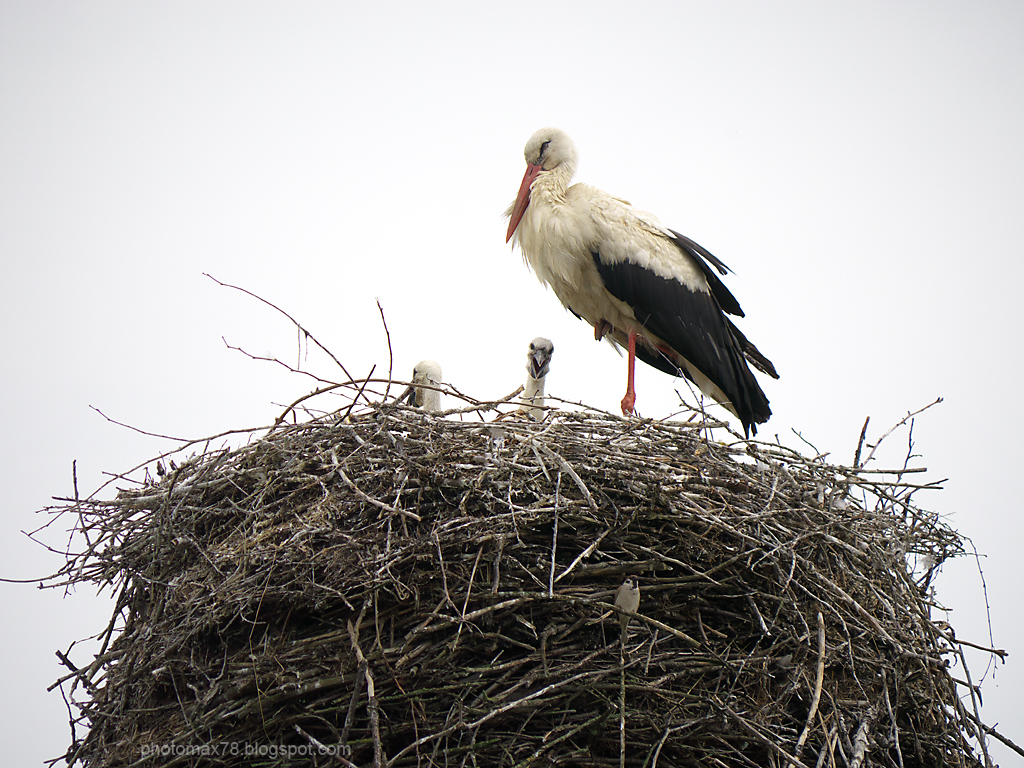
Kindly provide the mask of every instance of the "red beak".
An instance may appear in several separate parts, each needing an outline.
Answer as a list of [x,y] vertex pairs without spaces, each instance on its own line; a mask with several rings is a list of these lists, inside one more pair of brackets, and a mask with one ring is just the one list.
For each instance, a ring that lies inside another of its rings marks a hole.
[[513,234],[518,226],[530,203],[530,190],[533,183],[542,169],[541,165],[529,163],[523,178],[519,192],[515,203],[513,209],[507,233],[506,242],[510,240]]

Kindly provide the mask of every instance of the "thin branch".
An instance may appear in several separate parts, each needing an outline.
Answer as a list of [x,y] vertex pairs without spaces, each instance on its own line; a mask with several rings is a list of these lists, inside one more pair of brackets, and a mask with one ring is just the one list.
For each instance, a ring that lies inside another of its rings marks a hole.
[[387,339],[389,360],[388,369],[388,383],[384,395],[385,402],[390,392],[390,386],[393,375],[393,353],[390,332],[386,320],[382,306],[379,299],[376,299],[376,302]]
[[350,382],[354,382],[354,380],[345,367],[334,355],[331,351],[322,344],[298,321],[288,313],[271,302],[246,289],[230,284],[221,281],[206,272],[202,273],[219,285],[239,291],[265,304],[284,316],[296,326],[299,331],[309,340],[311,340],[325,353],[329,356],[348,378]]
[[868,445],[871,449],[868,455],[863,462],[865,466],[870,463],[876,451],[886,438],[892,434],[897,429],[905,424],[916,416],[934,406],[943,402],[943,398],[939,396],[936,400],[908,414],[902,418],[888,430],[876,441],[874,445]]

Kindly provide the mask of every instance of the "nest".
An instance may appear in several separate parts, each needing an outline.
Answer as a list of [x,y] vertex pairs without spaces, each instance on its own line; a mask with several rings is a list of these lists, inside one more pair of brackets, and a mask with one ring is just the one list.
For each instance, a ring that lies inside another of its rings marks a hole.
[[[597,766],[981,766],[982,724],[962,703],[946,659],[959,651],[950,629],[930,617],[932,569],[962,551],[960,536],[913,502],[915,470],[884,471],[836,466],[777,445],[741,440],[713,441],[700,413],[675,421],[626,420],[590,409],[551,412],[545,420],[486,421],[471,414],[444,418],[394,404],[370,403],[298,424],[278,425],[240,449],[210,449],[109,499],[67,501],[87,544],[51,584],[93,583],[117,594],[115,612],[94,661],[67,674],[83,726],[65,757],[88,766],[160,765]],[[622,644],[614,593],[627,575],[638,576],[642,598]]]

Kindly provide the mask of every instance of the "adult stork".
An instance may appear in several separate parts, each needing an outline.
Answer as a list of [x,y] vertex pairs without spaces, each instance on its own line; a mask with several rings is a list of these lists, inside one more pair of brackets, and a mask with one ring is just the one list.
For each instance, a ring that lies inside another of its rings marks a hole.
[[553,353],[553,343],[548,338],[538,337],[531,341],[528,349],[526,370],[528,374],[522,398],[525,404],[520,407],[520,411],[536,419],[542,419],[544,415],[545,380],[548,373]]
[[442,382],[442,373],[440,365],[435,360],[423,360],[414,367],[411,386],[399,398],[399,402],[407,402],[426,411],[435,412],[440,410],[440,393],[439,389]]
[[712,268],[725,275],[729,270],[721,261],[691,239],[663,226],[653,215],[637,210],[625,201],[581,183],[570,185],[577,167],[577,152],[571,139],[560,129],[546,128],[536,132],[524,147],[527,167],[517,198],[505,213],[510,217],[506,241],[515,238],[527,263],[569,311],[593,326],[596,339],[606,338],[628,350],[627,391],[620,405],[625,416],[632,413],[635,405],[634,372],[636,358],[666,373],[685,376],[740,419],[748,436],[771,416],[770,404],[746,362],[776,379],[775,367],[744,336],[725,314],[744,316],[739,304]]

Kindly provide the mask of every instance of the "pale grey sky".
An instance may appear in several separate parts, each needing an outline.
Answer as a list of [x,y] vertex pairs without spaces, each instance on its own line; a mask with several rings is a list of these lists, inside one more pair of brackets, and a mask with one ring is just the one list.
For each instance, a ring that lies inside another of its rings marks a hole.
[[[622,395],[625,363],[558,305],[505,243],[502,213],[519,188],[525,140],[542,125],[562,127],[581,152],[578,179],[625,198],[703,244],[735,270],[728,283],[748,314],[740,327],[775,363],[783,378],[763,383],[775,414],[759,436],[795,444],[794,429],[839,462],[850,462],[865,415],[875,437],[907,412],[943,396],[915,425],[915,451],[947,489],[917,499],[972,538],[981,554],[992,611],[990,639],[976,562],[966,559],[945,569],[938,591],[961,638],[1010,650],[1009,662],[985,675],[983,717],[1023,744],[1024,632],[1017,591],[1024,580],[1019,466],[1024,194],[1024,7],[1018,3],[640,3],[399,4],[204,2],[0,2],[0,206],[2,399],[8,410],[0,466],[3,495],[2,577],[27,578],[54,571],[60,562],[20,534],[45,522],[32,512],[70,491],[73,459],[83,493],[167,446],[107,422],[88,406],[145,430],[190,437],[267,422],[310,384],[228,350],[222,341],[293,361],[296,335],[283,319],[238,293],[217,287],[203,272],[258,293],[300,318],[357,376],[388,363],[375,297],[386,310],[399,377],[425,356],[441,360],[446,378],[477,398],[505,395],[521,382],[526,342],[540,334],[556,342],[549,392],[613,411]],[[3,610],[16,619],[4,635],[0,729],[7,764],[32,765],[63,753],[69,737],[64,703],[45,688],[62,673],[53,652],[105,627],[110,604],[81,591],[68,597],[0,583]],[[679,381],[638,369],[638,410],[649,417],[671,414]],[[312,354],[307,364],[330,377],[330,364]],[[884,459],[902,461],[899,444]],[[975,655],[975,681],[986,665]]]

